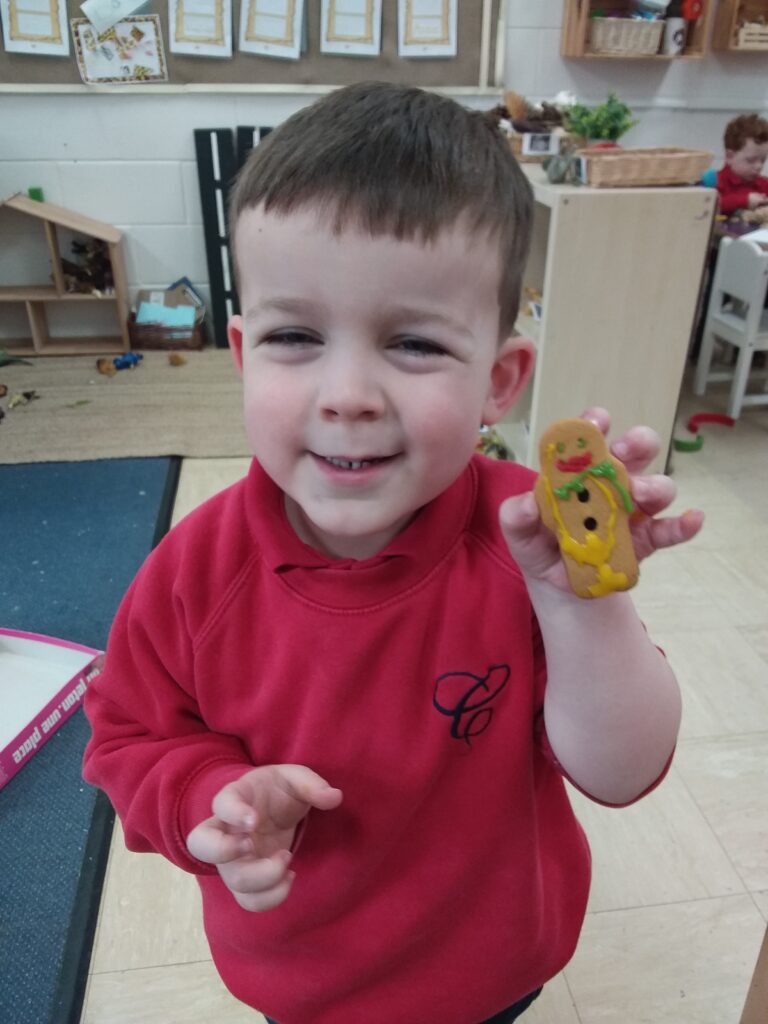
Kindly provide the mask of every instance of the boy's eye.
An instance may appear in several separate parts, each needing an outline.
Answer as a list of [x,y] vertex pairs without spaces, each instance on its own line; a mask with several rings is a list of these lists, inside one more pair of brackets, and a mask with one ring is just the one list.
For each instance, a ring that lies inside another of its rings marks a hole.
[[427,356],[434,355],[441,356],[446,354],[446,350],[439,344],[423,339],[407,337],[400,339],[396,342],[396,347],[405,352],[419,356]]
[[286,330],[271,334],[264,339],[267,344],[285,345],[289,347],[308,346],[320,343],[318,338],[306,332],[299,330]]

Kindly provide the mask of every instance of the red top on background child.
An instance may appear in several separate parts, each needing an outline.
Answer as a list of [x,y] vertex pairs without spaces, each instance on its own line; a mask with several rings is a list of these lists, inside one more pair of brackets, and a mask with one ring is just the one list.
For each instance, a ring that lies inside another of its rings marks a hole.
[[768,179],[760,174],[768,155],[768,121],[755,114],[738,116],[727,125],[724,136],[725,156],[725,166],[717,173],[717,188],[720,199],[720,213],[729,215],[741,209],[754,209],[768,204]]

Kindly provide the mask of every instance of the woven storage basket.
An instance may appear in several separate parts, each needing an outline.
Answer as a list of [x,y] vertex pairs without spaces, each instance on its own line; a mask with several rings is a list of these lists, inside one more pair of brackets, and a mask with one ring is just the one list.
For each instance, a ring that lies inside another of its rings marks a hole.
[[204,334],[202,322],[186,327],[168,327],[156,323],[136,324],[133,314],[128,322],[128,330],[132,350],[193,350],[202,349],[204,342]]
[[590,33],[589,46],[590,52],[596,53],[636,55],[641,54],[651,55],[658,53],[664,26],[663,20],[652,21],[641,19],[606,18],[590,18]]
[[627,187],[695,184],[712,162],[713,154],[705,151],[684,149],[676,147],[660,147],[643,149],[584,149],[577,152],[582,161],[582,177],[588,185],[599,187]]

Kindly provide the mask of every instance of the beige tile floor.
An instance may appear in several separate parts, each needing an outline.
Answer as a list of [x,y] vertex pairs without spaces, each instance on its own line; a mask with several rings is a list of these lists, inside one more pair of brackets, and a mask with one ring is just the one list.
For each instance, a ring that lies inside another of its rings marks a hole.
[[[668,781],[646,800],[624,811],[601,808],[574,793],[574,800],[594,851],[594,882],[583,935],[574,959],[523,1019],[531,1024],[737,1024],[768,919],[768,442],[768,410],[746,411],[735,428],[707,427],[702,451],[674,456],[674,475],[680,489],[676,508],[703,507],[708,515],[705,532],[689,547],[659,555],[646,564],[636,595],[642,617],[675,666],[684,694],[685,712],[678,751]],[[203,936],[195,881],[154,856],[126,853],[118,827],[114,837],[82,1021],[86,1024],[258,1024],[262,1016],[238,1004],[217,980]],[[176,508],[176,518],[246,472],[245,460],[202,460],[184,462]],[[683,397],[679,433],[688,413],[718,406]],[[395,1024],[441,1024],[436,1022],[391,1022]]]

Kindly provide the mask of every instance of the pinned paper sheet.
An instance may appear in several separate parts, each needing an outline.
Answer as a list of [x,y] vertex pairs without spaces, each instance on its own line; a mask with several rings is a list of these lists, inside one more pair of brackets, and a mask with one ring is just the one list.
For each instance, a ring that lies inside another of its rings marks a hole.
[[9,53],[29,53],[37,55],[58,56],[69,56],[69,40],[66,21],[66,0],[4,0],[0,0],[5,48]]
[[444,57],[457,55],[457,0],[398,0],[398,54],[402,57]]
[[104,33],[122,19],[132,14],[146,3],[146,0],[86,0],[80,5],[83,12],[99,34]]
[[298,60],[301,54],[304,35],[304,0],[241,0],[239,50],[265,56]]
[[321,52],[357,56],[377,56],[380,52],[381,20],[381,0],[322,0],[321,15]]
[[168,0],[170,48],[171,52],[194,56],[227,58],[232,56],[232,0]]

